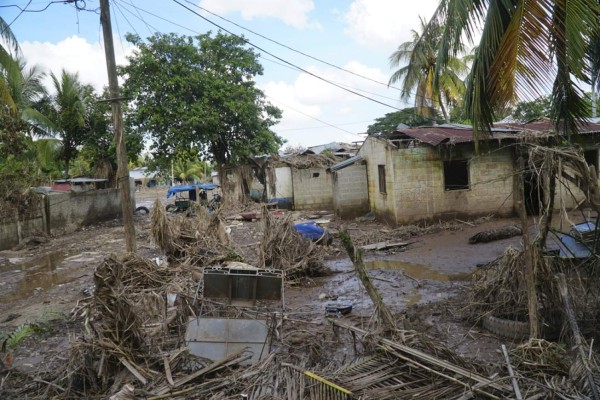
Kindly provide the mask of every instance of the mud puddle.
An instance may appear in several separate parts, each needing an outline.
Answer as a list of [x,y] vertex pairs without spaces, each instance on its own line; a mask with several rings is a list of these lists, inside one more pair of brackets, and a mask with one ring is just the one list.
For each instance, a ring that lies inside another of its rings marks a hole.
[[2,288],[0,298],[0,302],[7,302],[11,301],[22,300],[34,295],[39,292],[49,290],[53,288],[78,279],[75,275],[77,271],[76,267],[79,262],[89,262],[95,260],[94,253],[73,255],[73,253],[57,252],[52,252],[25,262],[18,258],[9,259],[10,264],[4,265],[0,268],[0,288]]
[[[383,297],[386,304],[393,312],[402,312],[409,306],[444,300],[456,294],[462,282],[469,280],[470,274],[462,273],[445,273],[427,265],[414,263],[409,263],[398,260],[380,259],[364,262],[369,269],[369,276]],[[294,298],[299,297],[305,305],[316,315],[325,315],[325,307],[330,306],[343,306],[352,305],[353,309],[351,315],[366,317],[372,315],[374,307],[369,297],[356,276],[353,266],[349,260],[339,260],[327,263],[332,275],[317,279],[314,287],[306,288],[296,288],[289,291],[289,297]]]
[[434,269],[426,265],[395,260],[376,260],[365,262],[366,267],[373,270],[395,270],[400,271],[410,278],[419,279],[425,279],[443,282],[464,281],[469,281],[471,273],[447,274]]

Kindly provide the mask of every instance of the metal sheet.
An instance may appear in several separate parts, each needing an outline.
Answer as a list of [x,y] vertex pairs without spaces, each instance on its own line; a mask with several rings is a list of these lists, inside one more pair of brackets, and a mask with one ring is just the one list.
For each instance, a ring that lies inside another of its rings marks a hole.
[[245,362],[246,365],[255,363],[265,356],[268,350],[267,341],[268,328],[266,320],[242,319],[214,318],[199,317],[191,320],[188,324],[185,337],[189,349],[192,354],[215,361],[245,348],[252,354],[252,358]]

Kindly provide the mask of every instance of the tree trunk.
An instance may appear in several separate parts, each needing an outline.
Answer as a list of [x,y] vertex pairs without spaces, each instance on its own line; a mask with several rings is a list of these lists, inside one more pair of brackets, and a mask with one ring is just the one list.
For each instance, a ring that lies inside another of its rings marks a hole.
[[351,237],[345,229],[340,230],[340,238],[349,256],[353,263],[358,276],[363,285],[376,308],[376,310],[384,327],[385,332],[395,330],[396,326],[393,316],[389,310],[385,305],[381,296],[369,277],[368,272],[362,260],[362,254],[361,250],[354,247]]
[[537,310],[538,309],[535,270],[535,266],[533,262],[533,254],[529,240],[528,223],[525,201],[524,182],[525,164],[522,153],[518,160],[518,171],[521,171],[518,175],[516,192],[519,196],[517,203],[522,226],[523,248],[525,264],[525,271],[528,299],[528,307],[530,330],[530,338],[535,338],[539,337],[539,328]]

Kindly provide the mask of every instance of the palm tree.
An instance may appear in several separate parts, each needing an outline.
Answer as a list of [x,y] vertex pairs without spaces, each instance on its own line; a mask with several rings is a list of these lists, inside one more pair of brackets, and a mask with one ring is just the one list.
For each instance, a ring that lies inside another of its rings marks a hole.
[[12,106],[9,112],[11,116],[20,122],[21,128],[31,135],[47,136],[48,131],[52,129],[52,122],[36,108],[38,101],[46,95],[46,90],[42,82],[44,75],[37,66],[27,67],[23,59],[17,58],[6,62],[0,73]]
[[86,87],[80,83],[77,73],[71,74],[63,69],[59,78],[52,72],[51,77],[56,93],[51,100],[50,106],[48,110],[48,117],[52,121],[54,128],[54,133],[60,137],[62,142],[62,158],[65,164],[65,175],[69,176],[69,162],[74,159],[78,151],[78,146],[82,144],[85,138],[86,127],[85,124],[85,95],[88,91]]
[[[594,73],[598,74],[598,52],[590,51],[589,43],[598,37],[600,8],[598,0],[442,0],[427,27],[426,33],[435,32],[441,24],[444,28],[437,56],[437,69],[442,70],[451,64],[451,59],[462,50],[464,39],[474,44],[475,38],[480,37],[466,91],[465,106],[473,122],[475,134],[488,131],[497,114],[503,112],[520,98],[534,99],[551,90],[551,112],[557,131],[562,132],[570,139],[570,135],[578,129],[578,119],[586,117],[586,110],[581,82],[591,83],[591,66],[597,66]],[[478,30],[481,25],[480,36]]]
[[[6,70],[6,68],[11,66],[14,62],[13,54],[19,54],[19,48],[18,43],[8,23],[0,16],[0,70]],[[15,106],[6,83],[5,79],[0,79],[0,100],[11,109],[15,109]]]
[[206,175],[206,166],[204,162],[187,159],[180,159],[175,162],[174,167],[174,176],[184,182],[195,180],[200,181],[202,177]]
[[436,68],[437,54],[444,27],[432,23],[428,24],[421,18],[421,33],[412,29],[412,40],[402,43],[389,59],[391,67],[396,67],[406,62],[409,63],[394,72],[389,81],[390,85],[402,80],[401,99],[408,99],[414,95],[416,114],[428,118],[434,118],[437,110],[441,111],[445,120],[449,120],[447,106],[454,107],[461,104],[464,91],[464,81],[460,78],[468,73],[468,67],[462,59],[454,56],[449,59],[445,68]]

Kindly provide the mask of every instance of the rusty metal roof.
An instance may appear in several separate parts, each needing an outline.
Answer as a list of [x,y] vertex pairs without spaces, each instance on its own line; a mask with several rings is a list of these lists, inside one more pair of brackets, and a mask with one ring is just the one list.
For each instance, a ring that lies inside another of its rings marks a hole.
[[[390,139],[405,139],[412,138],[435,147],[441,144],[452,143],[466,143],[473,142],[473,130],[471,126],[458,124],[445,124],[443,125],[418,127],[418,128],[397,129],[392,135],[386,137]],[[495,124],[491,131],[490,135],[480,137],[480,140],[494,140],[517,139],[519,134],[525,131],[542,133],[554,131],[554,124],[548,119],[542,119],[528,123],[499,123]],[[600,123],[582,123],[580,125],[580,134],[596,133],[600,131]]]

